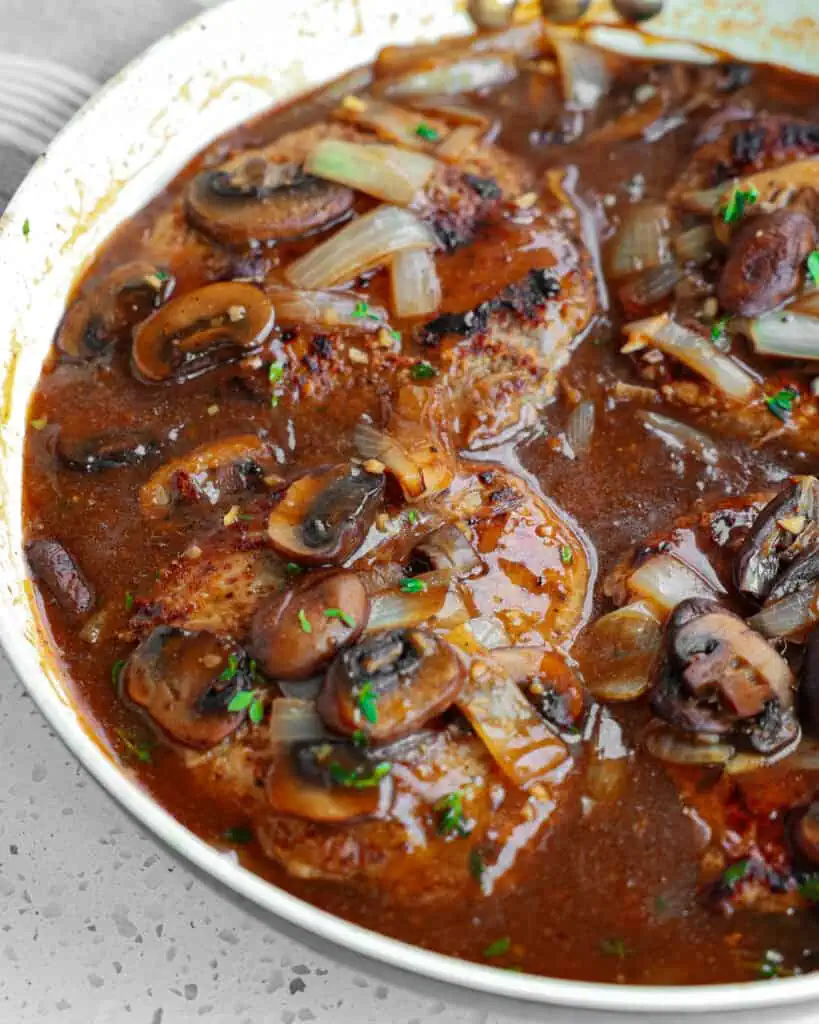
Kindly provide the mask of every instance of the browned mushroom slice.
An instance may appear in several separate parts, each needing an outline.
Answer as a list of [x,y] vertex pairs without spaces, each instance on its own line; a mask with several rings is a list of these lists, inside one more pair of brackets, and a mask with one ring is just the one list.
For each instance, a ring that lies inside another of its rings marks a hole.
[[144,515],[156,517],[168,514],[176,503],[203,499],[214,505],[226,497],[247,491],[280,486],[283,482],[277,471],[277,464],[267,445],[255,433],[226,438],[203,445],[161,466],[140,489],[140,506]]
[[339,649],[355,641],[365,626],[369,611],[369,599],[364,585],[356,574],[348,571],[333,571],[310,574],[290,590],[269,597],[260,605],[253,619],[251,649],[263,671],[274,679],[301,680],[316,675],[329,663]]
[[331,666],[318,701],[319,712],[330,727],[348,735],[359,730],[376,742],[384,742],[402,737],[420,728],[452,704],[462,687],[464,680],[463,666],[453,648],[430,632],[419,629],[396,629],[371,635],[356,645],[341,652]]
[[374,759],[348,741],[335,738],[283,745],[267,777],[266,791],[270,805],[280,814],[321,822],[345,822],[385,814],[392,790],[390,775],[391,762]]
[[349,463],[307,474],[290,485],[283,498],[271,512],[268,525],[269,539],[275,549],[285,557],[307,566],[334,565],[342,563],[358,549],[373,522],[383,495],[384,477]]
[[202,171],[191,181],[186,193],[187,215],[193,224],[218,241],[242,246],[252,241],[290,240],[304,236],[336,223],[351,211],[354,198],[353,191],[347,187],[306,174],[300,165],[270,162],[263,152],[248,152],[233,158],[220,168]]
[[155,723],[174,740],[191,747],[204,748],[215,746],[237,729],[245,717],[244,711],[229,711],[228,706],[238,693],[250,689],[252,682],[248,659],[243,650],[231,641],[207,632],[195,632],[160,626],[132,652],[122,671],[121,682],[125,696],[148,713]]
[[260,289],[249,283],[234,281],[210,284],[175,299],[138,327],[134,335],[132,350],[132,366],[138,377],[149,382],[161,382],[171,379],[179,381],[192,378],[211,369],[221,363],[235,361],[263,343],[272,330],[275,317],[271,301]]
[[94,591],[73,557],[62,544],[54,540],[40,539],[29,543],[26,548],[26,555],[33,574],[47,589],[64,611],[74,615],[83,615],[89,613],[95,605],[95,596]]
[[138,465],[159,453],[160,446],[155,437],[143,431],[130,432],[122,430],[116,430],[93,437],[73,437],[61,431],[56,448],[57,454],[61,462],[70,469],[81,472],[94,473]]
[[105,278],[91,291],[75,300],[66,312],[56,338],[56,346],[65,354],[78,359],[84,359],[97,355],[116,339],[119,334],[145,319],[169,299],[174,287],[175,280],[167,271],[148,262],[140,261],[126,264],[118,268]]
[[459,577],[475,575],[482,569],[483,564],[478,554],[462,531],[452,524],[446,524],[427,535],[416,547],[413,554],[418,561],[422,560],[435,570],[451,570]]

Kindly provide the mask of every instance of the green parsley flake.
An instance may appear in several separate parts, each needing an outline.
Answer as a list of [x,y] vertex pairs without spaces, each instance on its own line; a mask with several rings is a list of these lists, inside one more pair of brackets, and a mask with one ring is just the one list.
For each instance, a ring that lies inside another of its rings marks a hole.
[[303,608],[299,610],[297,618],[299,625],[302,631],[307,634],[311,634],[313,628]]
[[229,654],[226,667],[218,677],[218,681],[228,681],[234,678],[238,671],[239,662],[235,654]]
[[433,365],[426,361],[422,360],[412,365],[410,372],[412,378],[417,381],[430,379],[436,376],[438,371]]
[[329,766],[329,772],[332,779],[340,785],[350,788],[358,789],[373,788],[379,785],[380,781],[391,772],[392,766],[391,762],[380,762],[374,766],[369,775],[361,774],[361,769],[349,770],[345,769],[338,762],[334,761]]
[[560,547],[560,559],[562,564],[567,566],[572,564],[573,560],[573,553],[571,547],[567,544],[562,544]]
[[784,955],[777,950],[769,949],[764,952],[757,969],[758,977],[763,980],[780,977],[785,973],[783,966],[784,962]]
[[249,709],[249,716],[250,720],[253,724],[257,724],[261,723],[264,717],[264,705],[262,699],[257,695],[255,695]]
[[28,240],[30,233],[30,222],[27,217],[24,221],[22,228],[22,233],[24,237]]
[[819,903],[819,875],[815,874],[814,875],[806,876],[802,878],[799,884],[799,892],[802,897],[812,903]]
[[426,584],[421,580],[417,578],[405,578],[400,581],[400,590],[405,593],[412,594],[417,594],[426,591]]
[[469,856],[469,867],[470,873],[474,879],[480,883],[482,881],[483,875],[486,869],[486,864],[484,856],[479,849],[471,849]]
[[394,341],[400,342],[402,340],[402,336],[400,332],[396,329],[390,329],[389,333]]
[[330,608],[324,610],[324,614],[327,618],[336,619],[340,619],[344,624],[350,628],[354,628],[356,625],[356,619],[348,613],[338,608]]
[[747,206],[756,203],[759,198],[759,192],[754,186],[747,190],[742,190],[738,188],[734,188],[723,211],[723,218],[724,222],[729,224],[737,222],[742,219]]
[[162,283],[167,281],[170,279],[170,275],[168,271],[161,268],[157,268],[152,275],[158,282]]
[[248,826],[238,826],[226,829],[223,835],[226,841],[240,845],[251,843],[253,839],[253,832]]
[[426,141],[433,142],[438,141],[440,134],[438,130],[423,122],[418,124],[415,130],[415,134]]
[[798,392],[790,388],[785,388],[776,393],[775,395],[766,397],[765,401],[769,411],[779,419],[784,422],[788,420],[793,410],[793,404],[798,398]]
[[119,659],[112,664],[111,675],[112,683],[116,686],[118,683],[121,672],[125,665],[125,660]]
[[815,285],[819,286],[819,248],[810,253],[806,263],[808,273]]
[[357,729],[352,734],[351,738],[354,745],[360,748],[366,748],[369,744],[369,739],[367,735],[363,730]]
[[270,408],[275,408],[279,405],[279,400],[278,396],[272,395],[270,400]]
[[376,724],[378,720],[378,715],[377,704],[378,698],[371,682],[366,682],[358,691],[356,697],[357,706],[364,718],[372,724]]
[[272,363],[269,368],[268,376],[271,383],[278,383],[283,379],[284,373],[283,367],[277,363]]
[[408,509],[407,516],[408,521],[412,526],[418,522],[419,516],[417,509]]
[[117,734],[123,745],[127,754],[131,757],[143,763],[149,763],[152,759],[152,744],[149,740],[141,741],[137,740],[124,730],[120,729]]
[[711,340],[716,343],[725,337],[727,325],[730,319],[729,315],[724,315],[713,322],[711,329]]
[[600,941],[600,950],[605,955],[618,958],[623,959],[628,955],[629,951],[623,939],[619,938],[607,938]]
[[748,877],[752,864],[750,858],[745,858],[730,865],[723,873],[721,877],[721,883],[725,888],[732,889],[739,883]]
[[135,599],[133,594],[130,592],[126,592],[124,602],[126,611],[130,611],[133,607]]
[[438,832],[443,835],[453,835],[461,837],[467,836],[471,831],[465,819],[463,807],[463,793],[459,790],[455,790],[441,798],[434,804],[433,809],[440,815],[438,823]]
[[377,321],[380,319],[379,315],[373,312],[365,301],[360,301],[356,303],[352,315],[355,319],[369,319]]
[[256,697],[254,691],[240,691],[232,698],[226,709],[231,712],[239,712],[248,709],[252,704]]
[[508,953],[511,947],[511,939],[507,935],[490,943],[483,951],[484,958],[493,958],[502,956]]
[[302,574],[304,571],[303,567],[293,562],[288,562],[285,568],[288,575],[294,576]]

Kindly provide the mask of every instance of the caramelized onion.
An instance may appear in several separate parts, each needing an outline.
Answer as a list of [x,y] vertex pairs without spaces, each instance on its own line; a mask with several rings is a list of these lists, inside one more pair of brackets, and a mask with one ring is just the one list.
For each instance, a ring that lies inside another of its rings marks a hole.
[[427,621],[442,611],[448,594],[452,576],[446,573],[432,573],[412,578],[417,581],[422,589],[410,593],[400,589],[383,592],[372,598],[370,615],[366,627],[367,632],[411,627]]
[[694,455],[708,465],[717,465],[719,453],[712,439],[702,432],[682,422],[649,410],[640,409],[636,414],[651,432],[661,439],[668,447],[681,452]]
[[291,744],[301,742],[317,741],[327,737],[327,730],[312,700],[277,698],[271,703],[269,723],[269,739],[274,743]]
[[624,328],[630,339],[638,339],[677,359],[699,374],[731,400],[748,401],[758,390],[758,386],[751,376],[734,361],[720,352],[702,335],[673,321],[667,313],[659,316],[627,324]]
[[436,168],[436,161],[427,155],[390,145],[353,143],[337,139],[325,138],[318,143],[305,161],[305,170],[316,177],[346,185],[383,201],[401,206],[409,206],[423,188]]
[[664,203],[644,202],[630,207],[624,216],[611,244],[609,252],[608,267],[610,275],[615,281],[636,273],[654,269],[669,261],[669,219],[668,208]]
[[484,132],[484,128],[474,124],[463,124],[454,128],[438,146],[436,150],[436,156],[448,162],[457,162],[467,150],[479,140]]
[[[365,297],[355,292],[306,291],[267,284],[266,291],[273,302],[278,323],[283,326],[313,324],[328,328],[350,327],[364,333],[375,333],[388,324],[388,314],[384,308],[367,303]],[[362,316],[362,306],[366,306],[366,315]]]
[[556,34],[550,34],[559,65],[564,98],[569,103],[580,109],[587,110],[593,109],[608,90],[611,83],[611,78],[606,58],[602,50]]
[[438,244],[433,230],[408,211],[394,206],[384,205],[356,219],[336,233],[332,238],[318,245],[287,268],[286,277],[296,288],[319,289],[333,286],[353,279],[366,270],[385,262],[399,252],[416,249],[435,249]]
[[637,601],[601,617],[587,629],[578,642],[577,656],[581,666],[585,685],[596,699],[616,702],[636,700],[650,688],[654,668],[662,647],[662,631],[659,619],[651,604],[645,601]]
[[669,297],[685,275],[676,263],[667,263],[646,271],[626,282],[619,290],[619,298],[629,314],[642,314]]
[[442,292],[434,258],[428,251],[422,250],[400,252],[392,259],[391,276],[393,307],[396,316],[407,319],[428,316],[438,311],[442,298]]
[[[397,143],[404,149],[426,152],[430,150],[432,141],[436,140],[442,136],[446,127],[442,121],[435,119],[424,119],[414,112],[386,101],[369,97],[353,97],[344,101],[334,113],[334,117],[374,132],[378,137],[387,141]],[[421,124],[430,130],[419,134],[418,130]]]
[[710,259],[715,247],[716,238],[712,227],[709,223],[692,228],[676,236],[673,243],[673,247],[677,258],[681,264],[692,263],[699,265],[705,263]]
[[735,755],[734,747],[728,744],[710,742],[711,737],[703,737],[703,742],[698,742],[694,734],[682,734],[669,727],[655,723],[645,734],[645,744],[649,752],[657,759],[675,764],[691,766],[709,766],[724,765]]
[[386,94],[393,97],[419,95],[447,96],[474,92],[507,84],[517,77],[517,63],[511,55],[499,53],[487,53],[466,56],[449,63],[438,62],[435,66],[405,74],[386,83],[384,89]]
[[700,597],[712,599],[716,596],[712,587],[692,569],[670,554],[660,553],[652,556],[636,569],[628,578],[627,585],[629,592],[654,604],[664,613],[669,613],[684,600],[695,597]]
[[366,423],[358,423],[354,432],[354,445],[360,456],[365,459],[378,459],[398,481],[406,498],[411,500],[420,496],[424,490],[424,479],[422,469],[409,455],[401,444],[384,432]]
[[590,400],[585,400],[578,403],[569,415],[566,425],[566,440],[575,456],[583,455],[589,449],[595,429],[595,421],[596,415],[594,402]]
[[792,311],[788,309],[770,311],[747,323],[747,331],[756,351],[762,355],[814,361],[819,359],[819,316]]
[[779,600],[766,606],[759,612],[748,620],[749,625],[767,638],[781,638],[799,640],[819,621],[819,592],[815,586],[807,586],[783,597]]

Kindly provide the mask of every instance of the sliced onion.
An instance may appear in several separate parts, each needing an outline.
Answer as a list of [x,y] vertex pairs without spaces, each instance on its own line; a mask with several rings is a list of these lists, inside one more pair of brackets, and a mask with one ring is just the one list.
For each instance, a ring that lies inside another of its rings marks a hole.
[[621,302],[628,312],[636,311],[642,313],[649,310],[670,296],[685,274],[676,263],[668,263],[645,271],[638,276],[626,282],[618,291]]
[[734,755],[735,751],[733,746],[721,743],[697,742],[693,734],[682,734],[666,726],[656,724],[648,729],[645,736],[645,744],[649,752],[657,759],[675,764],[693,766],[725,765]]
[[476,125],[465,124],[458,126],[448,133],[446,137],[436,148],[436,156],[448,162],[455,162],[461,158],[465,152],[479,140],[484,133],[484,129]]
[[577,404],[568,417],[566,425],[566,440],[572,452],[576,457],[585,454],[589,449],[595,429],[596,410],[593,400],[583,400]]
[[[734,187],[743,191],[756,191],[758,195],[757,204],[771,204],[778,208],[787,204],[796,191],[803,189],[819,189],[819,158],[815,157],[808,159],[795,161],[752,174],[723,187],[723,195],[731,192]],[[714,213],[720,213],[719,208]]]
[[407,250],[437,248],[437,240],[432,229],[408,211],[394,206],[383,205],[351,222],[328,240],[320,244],[289,266],[285,272],[287,278],[295,287],[312,290],[330,287],[353,279],[366,270],[385,262],[397,253]]
[[675,204],[690,212],[709,215],[719,208],[729,186],[724,183],[706,190],[694,190],[682,193],[676,201]]
[[794,592],[767,606],[748,620],[748,624],[768,639],[779,638],[802,640],[804,636],[819,619],[819,589],[809,586]]
[[323,686],[324,680],[323,676],[317,676],[315,678],[293,682],[278,680],[277,683],[278,687],[285,698],[303,701],[311,701],[317,698]]
[[449,63],[438,63],[434,67],[405,74],[386,83],[384,89],[386,94],[393,97],[417,95],[429,95],[448,96],[474,92],[507,84],[516,78],[518,73],[517,63],[510,54],[488,53],[464,57]]
[[608,269],[611,277],[617,281],[636,273],[656,268],[669,261],[669,213],[666,203],[644,202],[630,207],[624,216],[609,249]]
[[452,630],[446,637],[449,643],[470,655],[480,655],[497,648],[505,648],[510,643],[510,639],[501,621],[493,617],[474,618]]
[[668,447],[688,455],[693,455],[708,465],[716,465],[719,460],[719,453],[712,439],[704,433],[682,422],[649,410],[637,410],[637,416],[645,423],[646,428],[662,440]]
[[[452,587],[447,593],[441,608],[436,614],[433,623],[436,628],[450,630],[469,621],[470,611],[459,587]],[[425,578],[421,576],[415,578]]]
[[544,659],[547,652],[544,647],[534,646],[495,647],[488,656],[492,663],[502,672],[507,675],[518,685],[522,685],[534,677],[540,674]]
[[716,238],[711,224],[704,224],[692,228],[677,235],[673,244],[676,256],[680,263],[684,264],[689,263],[700,265],[708,261],[712,256],[715,246]]
[[456,702],[486,746],[491,756],[505,776],[516,785],[524,789],[536,782],[546,779],[550,773],[569,758],[568,748],[547,726],[544,720],[535,710],[512,679],[483,662],[474,665],[467,683]]
[[[367,304],[366,297],[353,292],[306,291],[268,284],[265,289],[272,300],[276,311],[277,323],[283,326],[306,324],[313,324],[328,328],[343,327],[352,327],[364,333],[375,333],[388,324],[388,312],[381,307]],[[361,315],[362,303],[367,305],[366,317]]]
[[435,139],[444,134],[447,125],[439,121],[430,121],[421,117],[416,113],[403,107],[381,100],[368,97],[355,97],[345,101],[333,114],[337,118],[375,132],[380,138],[396,143],[405,148],[427,152],[430,148],[430,140],[418,132],[419,126],[425,126],[434,132]]
[[393,259],[391,266],[391,278],[393,310],[398,317],[407,319],[428,316],[436,312],[440,307],[442,299],[442,291],[434,257],[426,250],[414,250],[397,254]]
[[449,582],[445,585],[426,585],[424,590],[413,593],[406,593],[400,589],[379,594],[372,599],[370,615],[366,628],[368,632],[399,628],[407,628],[418,625],[434,617],[443,609],[449,589]]
[[647,601],[636,601],[601,617],[586,630],[578,642],[577,653],[586,686],[596,699],[617,702],[636,700],[649,690],[652,682],[653,671],[662,646],[662,628],[657,614]]
[[326,738],[328,734],[323,721],[316,710],[315,703],[311,700],[279,698],[272,701],[269,722],[269,733],[271,741],[286,744],[293,744],[301,742],[309,742]]
[[648,141],[656,141],[658,128],[657,124],[664,115],[668,106],[669,98],[664,90],[657,88],[645,102],[633,105],[618,117],[599,128],[588,136],[588,141],[593,143],[622,141],[654,136]]
[[424,476],[421,468],[408,454],[401,444],[384,432],[366,423],[358,423],[355,428],[353,439],[356,450],[363,459],[378,459],[396,478],[408,500],[417,498],[424,492]]
[[747,331],[756,351],[762,355],[814,361],[819,359],[819,320],[817,316],[804,313],[794,312],[789,308],[770,312],[748,322]]
[[601,50],[577,41],[555,34],[551,36],[560,71],[564,97],[567,102],[583,110],[592,110],[608,91],[611,83],[611,77],[606,57]]
[[612,803],[621,796],[627,784],[629,775],[629,751],[625,743],[620,725],[604,707],[592,712],[594,719],[590,734],[589,753],[585,774],[586,790],[594,800],[603,803]]
[[758,386],[751,376],[729,357],[719,352],[709,341],[696,331],[682,326],[673,321],[667,313],[656,317],[627,324],[624,329],[630,339],[638,339],[661,350],[666,354],[674,357],[702,376],[725,395],[736,401],[748,401],[758,390]]
[[308,156],[304,166],[308,173],[320,178],[340,183],[381,200],[401,206],[409,206],[426,184],[438,164],[431,156],[391,145],[354,143],[336,139],[327,138],[320,141]]
[[416,99],[411,98],[406,101],[407,105],[426,114],[430,114],[454,125],[469,125],[481,128],[485,131],[489,129],[492,123],[491,119],[483,112],[473,107],[448,102],[444,99],[436,100],[435,98],[421,97]]
[[717,595],[713,588],[699,575],[673,555],[661,553],[649,558],[630,575],[627,581],[628,593],[651,602],[668,615],[682,601],[690,598],[703,598],[714,599]]

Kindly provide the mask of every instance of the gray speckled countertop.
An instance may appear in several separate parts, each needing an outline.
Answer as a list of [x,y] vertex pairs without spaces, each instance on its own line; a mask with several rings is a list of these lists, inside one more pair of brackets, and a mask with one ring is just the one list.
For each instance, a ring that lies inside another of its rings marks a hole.
[[[355,957],[258,912],[204,878],[149,836],[100,789],[54,736],[0,654],[0,746],[3,769],[0,804],[0,1024],[53,1021],[57,1024],[173,1024],[198,1020],[238,1024],[434,1024],[512,1024],[528,1020],[564,1024],[608,1024],[628,1018],[514,1004],[433,983]],[[48,60],[52,69],[63,65],[99,83],[165,32],[207,5],[193,0],[113,0],[0,0],[0,55]],[[18,125],[3,137],[5,88],[0,88],[0,211],[37,150]],[[805,1009],[766,1015],[741,1014],[742,1023],[816,1024],[819,1009]]]

